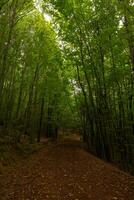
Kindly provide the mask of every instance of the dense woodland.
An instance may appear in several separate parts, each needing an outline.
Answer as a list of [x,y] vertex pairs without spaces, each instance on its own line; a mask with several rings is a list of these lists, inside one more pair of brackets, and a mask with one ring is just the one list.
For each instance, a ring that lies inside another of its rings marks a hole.
[[129,171],[134,170],[134,5],[133,0],[48,0],[40,0],[36,1],[28,0],[1,0],[0,3],[0,135],[1,141],[7,141],[13,143],[19,143],[22,135],[27,135],[30,142],[40,141],[40,137],[46,137],[57,138],[60,130],[71,130],[80,132],[90,151],[99,157],[116,164]]

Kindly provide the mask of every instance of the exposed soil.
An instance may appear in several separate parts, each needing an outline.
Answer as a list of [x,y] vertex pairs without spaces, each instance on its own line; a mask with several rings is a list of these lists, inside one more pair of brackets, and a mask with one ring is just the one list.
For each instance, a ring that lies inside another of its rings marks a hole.
[[15,166],[11,168],[4,174],[0,176],[0,190],[1,195],[0,200],[134,200],[134,178],[126,173],[125,173],[97,158],[85,151],[81,146],[80,141],[68,141],[60,142],[60,143],[48,145],[48,146],[33,154],[27,158],[21,161]]

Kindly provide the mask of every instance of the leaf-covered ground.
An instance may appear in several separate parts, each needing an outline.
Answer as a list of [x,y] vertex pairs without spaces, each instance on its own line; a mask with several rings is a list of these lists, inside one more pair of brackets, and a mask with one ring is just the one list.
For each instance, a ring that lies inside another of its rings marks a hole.
[[4,174],[0,176],[0,193],[1,195],[0,200],[134,200],[134,177],[127,174],[91,155],[82,148],[79,141],[66,141],[55,144],[52,144],[31,155],[31,156],[21,161],[15,166],[11,168]]

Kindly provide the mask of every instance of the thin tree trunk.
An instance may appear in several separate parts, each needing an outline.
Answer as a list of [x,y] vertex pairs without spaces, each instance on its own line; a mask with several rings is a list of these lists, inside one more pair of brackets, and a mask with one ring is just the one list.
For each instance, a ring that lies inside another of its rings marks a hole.
[[41,131],[43,118],[44,106],[44,98],[42,98],[41,102],[41,106],[40,115],[39,126],[37,138],[37,142],[40,142]]

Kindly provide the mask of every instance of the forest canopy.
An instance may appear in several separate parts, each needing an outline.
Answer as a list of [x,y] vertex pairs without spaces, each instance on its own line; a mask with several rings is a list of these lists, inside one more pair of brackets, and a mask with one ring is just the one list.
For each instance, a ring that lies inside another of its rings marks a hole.
[[120,165],[125,169],[131,171],[134,166],[134,64],[134,4],[132,0],[71,0],[40,0],[36,1],[28,0],[1,0],[0,5],[0,137],[7,139],[7,137],[18,142],[23,134],[28,135],[30,142],[39,141],[41,137],[48,137],[57,138],[60,129],[79,131],[91,152],[102,158]]

